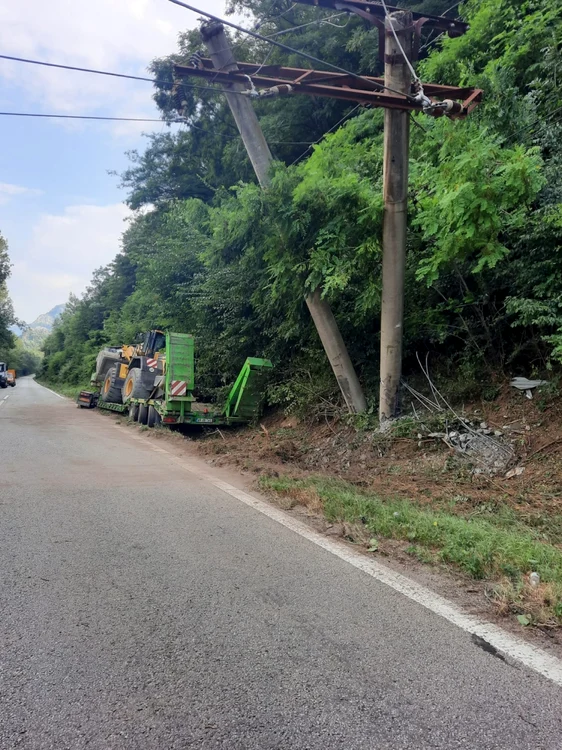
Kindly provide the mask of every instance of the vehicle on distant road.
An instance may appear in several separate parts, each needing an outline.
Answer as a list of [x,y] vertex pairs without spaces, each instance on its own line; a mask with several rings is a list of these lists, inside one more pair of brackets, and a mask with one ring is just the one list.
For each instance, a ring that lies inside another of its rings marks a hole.
[[8,372],[6,363],[0,362],[0,388],[8,388]]
[[16,371],[13,369],[8,369],[7,372],[7,382],[9,386],[14,387],[16,386]]

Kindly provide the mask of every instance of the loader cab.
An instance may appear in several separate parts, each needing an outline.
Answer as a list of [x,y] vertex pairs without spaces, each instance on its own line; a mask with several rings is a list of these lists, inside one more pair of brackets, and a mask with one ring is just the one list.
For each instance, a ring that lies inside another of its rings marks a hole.
[[159,330],[154,330],[147,333],[144,339],[143,346],[143,352],[145,356],[152,356],[156,353],[165,348],[166,340],[165,333]]

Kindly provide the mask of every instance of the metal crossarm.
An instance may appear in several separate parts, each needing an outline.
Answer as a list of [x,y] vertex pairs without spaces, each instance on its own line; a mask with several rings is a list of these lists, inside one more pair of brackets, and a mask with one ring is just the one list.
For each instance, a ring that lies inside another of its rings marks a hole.
[[[237,62],[238,70],[226,71],[217,71],[210,59],[203,58],[199,60],[200,68],[181,65],[174,65],[174,73],[177,79],[195,76],[224,85],[238,83],[248,87],[248,95],[252,95],[249,79],[259,90],[257,96],[266,96],[271,92],[278,94],[298,93],[310,96],[320,96],[340,99],[378,107],[411,111],[422,111],[422,104],[392,93],[379,90],[384,83],[384,78],[364,76],[359,80],[343,73],[320,70],[314,70],[276,65],[261,65]],[[434,100],[442,101],[446,99],[461,103],[455,116],[464,117],[482,100],[482,90],[466,87],[458,87],[435,84],[424,84],[424,89],[427,96]],[[374,88],[367,88],[371,82]]]

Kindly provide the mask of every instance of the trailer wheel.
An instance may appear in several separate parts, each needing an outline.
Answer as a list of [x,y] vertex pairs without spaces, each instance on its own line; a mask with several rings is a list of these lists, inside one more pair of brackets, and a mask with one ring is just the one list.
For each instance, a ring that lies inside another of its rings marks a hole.
[[160,415],[153,405],[150,405],[148,409],[147,425],[151,428],[157,426],[161,423],[161,417]]
[[138,408],[138,423],[142,425],[147,425],[149,409],[148,405],[144,404],[140,404]]
[[135,403],[131,404],[130,403],[128,414],[129,420],[134,422],[138,421],[139,405]]
[[148,399],[152,390],[145,387],[142,382],[142,374],[140,368],[131,368],[122,387],[122,399],[123,403],[127,403],[131,398],[144,399]]
[[101,398],[104,401],[108,403],[122,403],[121,387],[117,383],[117,367],[111,367],[107,373],[102,387]]

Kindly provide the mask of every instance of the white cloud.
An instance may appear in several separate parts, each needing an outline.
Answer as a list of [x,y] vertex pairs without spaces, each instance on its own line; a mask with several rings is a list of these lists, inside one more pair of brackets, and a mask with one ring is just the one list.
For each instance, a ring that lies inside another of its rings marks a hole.
[[[0,47],[3,54],[89,68],[148,76],[147,67],[153,58],[174,53],[178,33],[198,25],[197,15],[163,0],[9,0],[0,3]],[[130,213],[123,204],[89,205],[91,199],[85,199],[84,204],[54,209],[60,196],[49,192],[49,212],[37,215],[25,212],[25,229],[21,231],[11,214],[6,221],[5,232],[11,222],[10,253],[15,262],[9,286],[18,316],[31,320],[67,298],[69,292],[80,293],[87,285],[94,269],[109,262],[119,249],[119,238],[124,228],[123,221]],[[159,117],[152,99],[152,84],[0,60],[0,105],[5,110],[52,113],[145,117]],[[105,134],[120,138],[125,148],[138,145],[138,135],[143,131],[158,131],[164,127],[156,123],[92,123],[60,120],[55,122],[70,132],[88,129],[94,139]],[[29,196],[33,190],[16,185],[0,185],[0,203]],[[201,7],[219,15],[224,13],[226,0],[200,0]],[[75,169],[83,168],[78,157]],[[68,199],[62,198],[61,206],[67,205]],[[22,232],[33,239],[25,241]]]
[[12,198],[16,196],[28,195],[29,196],[36,195],[41,195],[43,191],[13,184],[7,183],[0,183],[0,204],[3,204],[7,202]]
[[[163,0],[87,0],[19,0],[0,4],[0,46],[5,54],[91,68],[148,76],[146,68],[153,58],[170,54],[175,51],[178,32],[197,26],[197,15]],[[0,60],[0,76],[25,95],[28,105],[46,112],[75,113],[101,113],[151,117],[158,116],[151,100],[152,88],[150,84]],[[200,4],[209,11],[219,14],[224,12],[225,0],[206,0]]]
[[33,227],[29,246],[18,249],[18,261],[14,264],[8,286],[18,315],[29,322],[56,305],[66,301],[70,292],[81,294],[88,284],[93,270],[110,262],[120,249],[120,238],[126,227],[125,220],[133,214],[123,203],[104,206],[84,205],[69,206],[60,214],[41,214]]

